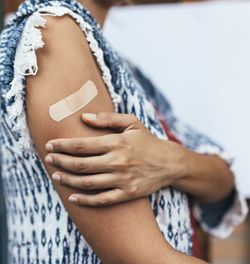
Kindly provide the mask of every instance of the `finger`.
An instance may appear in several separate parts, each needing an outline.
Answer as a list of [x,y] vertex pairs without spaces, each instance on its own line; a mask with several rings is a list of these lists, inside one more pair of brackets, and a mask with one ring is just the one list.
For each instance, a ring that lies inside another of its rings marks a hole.
[[57,168],[76,174],[98,173],[106,172],[110,171],[110,167],[108,165],[110,162],[110,158],[107,154],[99,156],[89,157],[75,157],[67,155],[56,153],[52,153],[48,155],[47,155],[45,159],[46,163],[47,163]]
[[86,113],[82,114],[82,118],[84,122],[85,122],[91,126],[102,128],[108,128],[118,130],[116,131],[123,132],[132,129],[140,128],[142,124],[135,115],[131,114],[122,114],[110,112],[103,112],[101,113],[96,114],[92,114]]
[[82,206],[98,207],[102,207],[112,205],[126,201],[126,197],[124,193],[121,189],[113,189],[108,191],[99,193],[100,194],[90,194],[92,195],[86,194],[74,194],[69,197],[70,201]]
[[79,138],[75,138],[55,139],[48,142],[45,147],[47,151],[51,153],[55,153],[72,154],[80,156],[93,155],[93,154],[98,155],[110,153],[113,150],[119,149],[127,144],[122,134],[111,134],[97,137]]
[[97,137],[75,138],[66,138],[50,140],[46,145],[45,148],[48,152],[56,152],[83,155],[98,154],[102,154],[106,153],[111,150],[110,149],[111,143],[112,145],[113,137],[110,135],[106,135]]
[[106,173],[94,175],[82,176],[78,176],[74,175],[64,172],[56,172],[52,175],[52,179],[57,182],[58,182],[63,185],[77,189],[82,190],[98,190],[116,188],[118,184],[117,180],[118,180],[116,176],[113,174]]

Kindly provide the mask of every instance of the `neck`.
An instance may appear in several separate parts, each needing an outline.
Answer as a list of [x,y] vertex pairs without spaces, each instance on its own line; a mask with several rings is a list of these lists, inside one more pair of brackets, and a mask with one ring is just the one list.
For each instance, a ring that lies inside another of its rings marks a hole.
[[103,4],[102,1],[103,0],[78,0],[85,8],[89,10],[94,17],[100,25],[103,28],[108,12],[111,7],[111,6]]

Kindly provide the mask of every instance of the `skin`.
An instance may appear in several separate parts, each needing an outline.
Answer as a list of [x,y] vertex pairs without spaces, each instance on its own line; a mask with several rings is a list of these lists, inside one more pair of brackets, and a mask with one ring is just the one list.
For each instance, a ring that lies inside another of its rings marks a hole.
[[[86,191],[83,193],[75,193],[69,200],[80,205],[97,206],[114,204],[147,196],[166,186],[171,185],[181,191],[185,192],[204,203],[214,203],[228,196],[234,187],[234,179],[229,167],[220,157],[213,155],[202,155],[189,150],[173,142],[161,140],[155,137],[133,116],[110,113],[98,114],[95,120],[91,120],[83,116],[82,120],[88,127],[105,128],[111,128],[114,134],[109,137],[90,139],[76,138],[71,140],[59,139],[47,143],[46,150],[51,153],[47,157],[46,161],[58,169],[53,176],[54,181],[59,182],[63,185]],[[83,4],[94,14],[99,23],[103,26],[110,6],[117,5],[117,1],[91,1],[86,0]],[[86,194],[88,190],[99,191],[95,196]],[[81,156],[86,154],[92,157],[72,157],[72,154]],[[112,189],[105,192],[99,190]],[[115,145],[111,147],[115,138]]]
[[[89,140],[91,138],[107,138],[114,133],[113,127],[108,125],[98,126],[83,123],[81,119],[82,112],[91,113],[114,112],[113,104],[106,87],[102,80],[100,71],[97,65],[81,30],[71,18],[66,16],[62,18],[47,17],[47,27],[42,29],[43,39],[46,44],[44,48],[37,51],[39,70],[38,75],[27,78],[26,93],[27,118],[32,138],[41,159],[45,160],[44,165],[50,177],[57,171],[54,162],[55,158],[49,159],[44,146],[46,142],[60,138],[77,138]],[[98,207],[78,206],[67,199],[76,192],[73,188],[54,182],[55,187],[67,211],[81,233],[104,263],[137,263],[152,263],[152,259],[157,263],[206,263],[202,261],[180,253],[175,250],[166,242],[159,229],[152,211],[148,198],[139,198],[128,202],[106,207]],[[98,88],[98,96],[83,110],[66,119],[59,123],[54,122],[49,116],[48,112],[49,106],[61,99],[75,92],[84,83],[89,79],[93,80]],[[148,131],[138,123],[134,117],[130,116],[129,125],[123,131],[130,135],[137,133],[141,136],[148,135],[156,145],[157,140],[150,135]],[[106,13],[103,5],[98,5],[97,1],[87,1],[83,3],[92,13],[100,23],[104,23]],[[85,168],[78,160],[74,165],[74,169],[81,170]],[[103,200],[103,204],[112,197],[115,192],[111,190],[108,197]],[[119,149],[123,141],[118,139],[115,146]],[[101,162],[107,162],[104,154]],[[128,164],[122,160],[123,168]],[[116,163],[116,167],[120,167],[120,163]],[[129,136],[130,140],[137,137]],[[91,157],[86,157],[89,163]],[[43,126],[37,126],[39,122]],[[142,129],[143,134],[139,133]]]
[[[106,87],[103,82],[100,71],[90,50],[84,35],[75,21],[66,16],[61,18],[48,16],[46,27],[41,29],[45,46],[37,51],[37,56],[39,71],[36,76],[28,76],[26,84],[26,97],[27,119],[31,135],[41,160],[45,159],[47,152],[44,147],[46,142],[58,138],[82,138],[103,136],[111,133],[111,129],[97,129],[83,124],[81,120],[82,110],[72,116],[58,123],[53,121],[49,116],[48,110],[50,105],[78,90],[87,80],[92,79],[98,88],[98,96],[84,109],[84,113],[91,112],[97,113],[104,112],[114,112],[113,104]],[[155,218],[148,198],[142,198],[117,205],[96,208],[84,206],[80,207],[69,201],[68,197],[76,191],[72,188],[55,183],[55,188],[71,218],[90,245],[105,264],[152,263],[152,259],[157,263],[204,263],[204,262],[178,252],[170,246],[162,235]],[[50,177],[57,169],[44,161],[45,167]]]
[[[77,193],[70,197],[71,201],[79,205],[100,206],[114,204],[150,195],[163,187],[171,185],[180,190],[188,193],[197,199],[203,202],[210,203],[221,200],[229,194],[233,187],[233,175],[224,161],[216,156],[198,154],[188,149],[177,143],[160,139],[151,134],[149,130],[133,115],[125,115],[113,113],[100,113],[96,115],[82,115],[83,122],[91,127],[104,128],[108,128],[113,130],[113,134],[104,137],[90,138],[58,139],[51,141],[46,144],[47,151],[52,152],[46,156],[46,161],[59,170],[52,176],[53,180],[67,186],[86,191],[100,191],[94,195],[85,193]],[[99,192],[104,189],[108,189],[108,191]],[[214,186],[215,180],[217,184]]]
[[[74,188],[88,190],[96,190],[112,188],[111,190],[94,195],[80,194],[72,196],[70,200],[77,198],[78,204],[84,204],[90,206],[110,205],[110,204],[129,200],[133,200],[140,197],[146,197],[161,188],[161,184],[165,181],[165,186],[172,182],[176,175],[183,170],[181,161],[184,157],[184,153],[179,151],[180,146],[164,140],[160,140],[156,137],[133,115],[124,115],[112,113],[101,113],[96,116],[94,120],[86,119],[86,115],[84,115],[85,120],[93,127],[115,129],[116,134],[100,137],[54,140],[47,145],[47,149],[53,148],[54,151],[59,153],[49,154],[45,159],[55,167],[63,170],[52,175],[54,181],[59,181],[65,185],[70,185]],[[162,157],[160,149],[164,148],[164,144],[168,144],[168,150],[178,155],[168,155],[169,163],[168,173],[169,177],[166,177],[166,157]],[[75,154],[73,156],[65,155],[65,153]],[[72,175],[70,172],[76,173],[77,170],[78,175]],[[83,153],[88,157],[80,157]]]

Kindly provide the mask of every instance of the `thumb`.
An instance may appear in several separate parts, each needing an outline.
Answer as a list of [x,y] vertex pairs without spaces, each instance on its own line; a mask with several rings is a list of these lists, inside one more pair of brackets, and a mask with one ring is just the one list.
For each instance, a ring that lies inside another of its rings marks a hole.
[[124,132],[131,129],[135,129],[140,128],[142,124],[136,116],[131,114],[122,114],[110,112],[103,112],[101,113],[94,114],[90,113],[86,113],[82,114],[82,120],[90,126],[94,127],[105,128],[114,129],[119,131],[120,132]]

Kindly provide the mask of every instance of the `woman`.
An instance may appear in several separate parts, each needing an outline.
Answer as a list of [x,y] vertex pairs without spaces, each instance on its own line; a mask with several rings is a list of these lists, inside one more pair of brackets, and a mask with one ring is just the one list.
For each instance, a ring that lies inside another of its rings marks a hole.
[[[221,159],[224,151],[210,140],[187,127],[174,117],[168,103],[144,76],[141,72],[126,62],[112,49],[103,36],[99,25],[103,26],[108,10],[119,1],[87,0],[83,1],[67,0],[55,1],[29,0],[24,2],[1,36],[1,60],[0,64],[2,109],[1,137],[3,158],[2,167],[8,210],[10,263],[113,263],[205,263],[192,257],[192,233],[187,193],[196,198],[196,216],[205,229],[220,236],[227,236],[235,225],[242,221],[247,211],[246,204],[234,186],[233,175],[228,166],[228,161]],[[50,106],[74,93],[90,79],[96,85],[98,94],[92,101],[79,111],[59,122],[52,120],[49,114]],[[123,202],[110,206],[101,207],[98,205],[108,205]],[[82,188],[84,193],[75,195]],[[202,155],[191,151],[195,151],[210,155]],[[173,136],[171,130],[177,135],[178,139]],[[181,146],[178,138],[187,148]],[[48,177],[53,178],[54,186]]]

